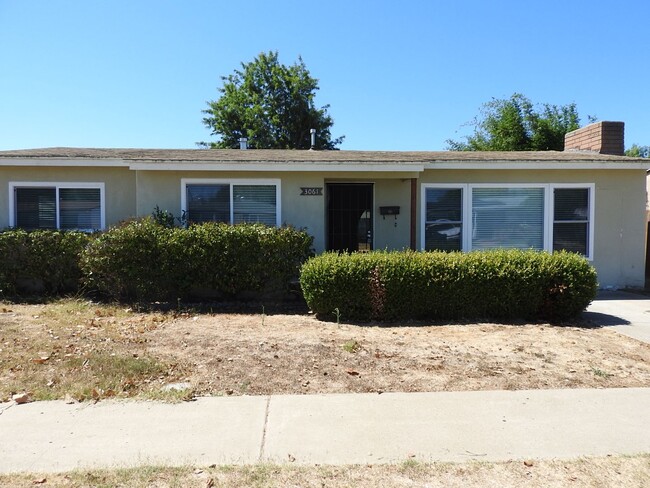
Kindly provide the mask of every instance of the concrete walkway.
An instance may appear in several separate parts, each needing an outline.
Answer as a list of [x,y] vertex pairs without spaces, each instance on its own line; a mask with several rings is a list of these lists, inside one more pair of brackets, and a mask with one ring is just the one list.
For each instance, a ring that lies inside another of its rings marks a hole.
[[[582,456],[650,452],[650,388],[602,389],[372,394],[202,398],[190,403],[168,404],[149,402],[110,401],[69,405],[59,401],[16,405],[8,402],[0,405],[0,472],[49,472],[91,467],[133,466],[147,464],[181,465],[246,464],[261,462],[293,462],[299,464],[370,464],[400,462],[411,458],[421,461],[447,461],[570,458]],[[621,292],[603,292],[583,316],[597,326],[610,327],[626,335],[650,342],[650,300],[645,296]]]
[[399,462],[409,459],[432,461],[503,460],[529,458],[569,458],[581,456],[650,452],[650,388],[605,389],[375,394],[202,398],[194,402],[178,404],[106,401],[95,404],[68,405],[63,402],[40,402],[22,405],[0,404],[0,472],[50,472],[89,467],[131,466],[145,464],[183,465],[246,464],[260,461],[331,464],[380,463]]

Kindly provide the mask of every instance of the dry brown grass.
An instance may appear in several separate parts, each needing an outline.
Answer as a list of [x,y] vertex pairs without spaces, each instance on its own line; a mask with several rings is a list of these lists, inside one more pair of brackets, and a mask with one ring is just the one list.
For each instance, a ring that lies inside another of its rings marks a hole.
[[160,391],[165,384],[189,380],[194,395],[295,394],[394,391],[428,391],[608,387],[650,387],[650,345],[620,335],[606,328],[558,327],[545,324],[523,325],[485,324],[411,324],[386,326],[323,323],[306,314],[283,315],[243,314],[138,313],[123,306],[97,304],[80,300],[64,300],[45,305],[0,304],[0,401],[9,399],[14,392],[29,391],[39,400],[58,398],[99,399],[110,396],[178,399],[181,394]]
[[140,314],[124,307],[100,305],[81,300],[63,300],[48,305],[24,305],[8,304],[0,305],[0,400],[9,398],[12,393],[28,391],[34,400],[48,400],[68,397],[78,401],[111,397],[165,397],[160,391],[161,385],[178,377],[174,363],[163,357],[151,354],[147,347],[145,333],[156,329],[166,318],[159,314]]
[[[0,401],[9,399],[14,392],[30,391],[35,399],[66,398],[101,400],[108,396],[145,398],[178,399],[187,394],[259,394],[400,391],[425,391],[650,386],[650,345],[617,334],[605,328],[556,327],[546,324],[524,325],[484,324],[410,324],[390,326],[321,323],[309,315],[139,313],[123,306],[95,304],[84,300],[64,300],[45,305],[0,304]],[[133,487],[208,487],[212,486],[271,487],[417,486],[422,487],[639,487],[650,486],[650,454],[630,457],[589,458],[572,461],[546,461],[461,464],[406,462],[400,465],[298,467],[291,465],[259,465],[239,467],[144,467],[133,469],[85,470],[59,474],[0,475],[0,486]],[[162,393],[164,384],[188,380],[193,387],[189,393]]]
[[650,486],[650,455],[580,459],[568,461],[513,461],[494,463],[420,463],[408,461],[399,465],[331,466],[299,467],[284,465],[225,466],[200,468],[190,467],[174,468],[156,467],[104,470],[82,470],[60,474],[40,474],[0,475],[0,486],[25,487],[44,486],[79,487],[132,487],[136,488],[197,487],[312,487],[316,488],[363,487],[504,487],[554,488],[564,487],[641,488]]

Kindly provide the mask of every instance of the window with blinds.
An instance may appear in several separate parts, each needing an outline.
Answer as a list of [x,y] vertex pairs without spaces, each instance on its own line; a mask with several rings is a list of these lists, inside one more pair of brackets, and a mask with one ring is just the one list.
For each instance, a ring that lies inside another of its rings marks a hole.
[[276,190],[275,186],[269,185],[233,185],[233,219],[234,223],[260,223],[272,226],[276,225]]
[[590,216],[589,188],[554,188],[553,240],[553,251],[564,250],[579,253],[586,256],[590,254],[589,246]]
[[102,229],[101,188],[74,188],[55,186],[51,187],[47,186],[29,187],[14,186],[14,226],[20,228],[31,230],[37,229],[92,230]]
[[472,249],[514,248],[544,250],[544,188],[527,188],[515,187],[493,188],[482,188],[474,187],[472,191],[472,232],[471,245]]
[[185,201],[185,209],[189,222],[199,223],[211,221],[229,223],[260,223],[272,226],[277,225],[277,186],[273,184],[268,185],[260,184],[212,183],[187,183],[185,187],[186,196]]
[[101,228],[101,200],[99,188],[59,188],[59,229],[95,230]]
[[462,203],[462,196],[463,190],[459,188],[427,188],[425,194],[426,201],[425,214],[425,250],[462,251],[462,218],[463,214]]
[[56,206],[56,188],[15,188],[15,226],[21,228],[29,230],[38,229],[57,229]]

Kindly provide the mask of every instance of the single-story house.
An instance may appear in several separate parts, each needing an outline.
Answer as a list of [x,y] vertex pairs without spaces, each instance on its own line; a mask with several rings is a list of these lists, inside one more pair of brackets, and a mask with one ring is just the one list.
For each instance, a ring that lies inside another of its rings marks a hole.
[[466,251],[499,247],[547,250],[565,249],[583,254],[596,266],[601,287],[643,287],[645,277],[647,160],[623,157],[623,123],[601,121],[568,134],[564,152],[390,152],[368,151],[88,149],[56,148],[0,151],[0,228],[15,227],[101,230],[128,218],[150,215],[156,207],[193,221],[258,222],[304,228],[314,236],[315,250],[434,249]]

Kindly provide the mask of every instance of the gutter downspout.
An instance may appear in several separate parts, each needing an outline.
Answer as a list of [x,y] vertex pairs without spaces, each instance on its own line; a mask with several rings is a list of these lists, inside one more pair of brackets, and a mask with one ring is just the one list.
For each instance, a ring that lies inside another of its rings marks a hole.
[[140,216],[139,205],[139,201],[138,197],[139,191],[139,171],[135,169],[135,216],[136,218]]
[[416,239],[417,209],[417,178],[411,178],[411,190],[410,213],[410,247],[412,250],[416,250]]

